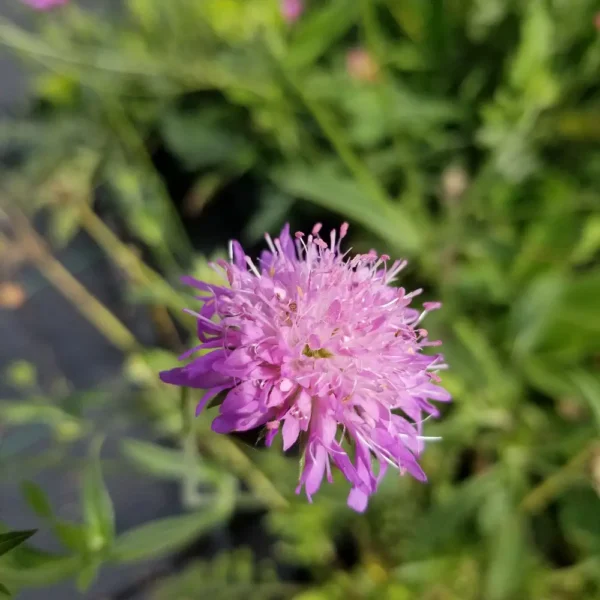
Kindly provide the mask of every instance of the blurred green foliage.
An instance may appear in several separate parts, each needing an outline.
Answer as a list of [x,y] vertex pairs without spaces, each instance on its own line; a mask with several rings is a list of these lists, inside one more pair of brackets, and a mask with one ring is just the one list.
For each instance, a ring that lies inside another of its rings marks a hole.
[[[183,205],[196,218],[227,184],[250,172],[262,191],[260,207],[245,230],[249,242],[280,224],[307,202],[354,224],[353,246],[409,257],[412,267],[403,283],[444,302],[444,309],[431,316],[428,328],[442,339],[450,369],[443,377],[455,400],[440,422],[428,424],[428,434],[444,437],[422,456],[429,485],[389,476],[364,516],[346,510],[344,483],[324,487],[312,506],[293,495],[298,467],[275,449],[260,453],[210,433],[207,415],[193,422],[185,403],[181,412],[176,392],[156,382],[157,369],[174,363],[171,351],[141,347],[114,325],[104,325],[104,334],[128,353],[124,376],[137,390],[129,408],[112,406],[109,391],[85,400],[66,389],[48,399],[36,385],[35,368],[16,362],[6,375],[11,384],[28,392],[27,401],[0,404],[0,419],[10,429],[36,421],[54,432],[57,448],[92,435],[91,457],[84,469],[81,524],[58,520],[42,490],[27,482],[22,491],[32,510],[65,546],[65,555],[50,555],[24,545],[0,560],[0,579],[13,586],[42,585],[70,576],[85,590],[104,562],[126,562],[169,553],[226,521],[235,511],[266,507],[265,525],[276,537],[276,560],[307,569],[309,582],[276,582],[276,575],[242,551],[191,566],[157,586],[155,598],[237,597],[462,600],[574,599],[600,598],[600,266],[600,144],[600,42],[597,0],[334,0],[309,3],[297,23],[284,23],[277,0],[128,0],[125,14],[113,20],[80,9],[74,1],[51,16],[39,14],[40,28],[35,35],[0,19],[0,40],[35,66],[36,90],[44,109],[25,121],[4,121],[0,129],[1,142],[25,145],[30,156],[24,165],[4,172],[1,193],[29,213],[41,209],[49,215],[51,240],[55,247],[66,245],[83,228],[127,275],[132,302],[167,308],[186,328],[194,325],[176,311],[189,301],[166,282],[187,269],[206,276],[206,258],[194,254],[168,190],[151,161],[157,144],[162,144],[196,180]],[[122,458],[145,473],[181,482],[186,513],[115,535],[112,505],[100,472],[98,430],[81,406],[105,402],[131,419],[149,419],[158,434],[182,440],[177,450],[129,439],[122,442]],[[99,186],[109,189],[114,205],[166,280],[115,237],[89,207]],[[343,561],[350,547],[355,560]]]

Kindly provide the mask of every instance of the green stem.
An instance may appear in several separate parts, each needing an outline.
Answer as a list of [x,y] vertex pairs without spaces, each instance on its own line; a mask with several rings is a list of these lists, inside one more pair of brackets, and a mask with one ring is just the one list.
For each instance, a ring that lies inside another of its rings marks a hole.
[[237,445],[234,440],[223,435],[210,432],[202,436],[199,442],[212,454],[213,458],[229,469],[248,485],[254,494],[273,510],[285,509],[289,507],[289,503],[281,494],[276,487],[270,480]]
[[[394,203],[383,186],[371,172],[367,166],[354,151],[341,128],[339,128],[331,114],[317,101],[306,92],[303,85],[295,80],[294,75],[282,69],[282,75],[302,101],[313,117],[337,153],[340,159],[346,166],[358,184],[374,203],[373,208],[379,211],[392,222],[397,224],[398,236],[402,238],[403,246],[415,252],[421,247],[423,240],[418,228],[409,214],[401,207]],[[369,206],[364,208],[369,211]]]
[[[169,234],[169,239],[177,242],[179,256],[187,258],[193,251],[182,222],[174,207],[165,184],[155,168],[147,148],[140,134],[129,118],[121,103],[116,100],[109,103],[107,111],[107,117],[109,124],[115,132],[126,152],[130,153],[135,161],[147,172],[150,181],[157,194],[162,210],[168,221],[163,225]],[[176,262],[167,244],[162,243],[156,248],[152,248],[165,267],[172,268],[176,266]]]
[[532,514],[538,513],[542,510],[564,489],[571,483],[574,478],[579,475],[582,469],[594,453],[598,451],[598,442],[593,442],[587,446],[573,457],[569,462],[542,482],[529,493],[522,501],[519,507],[521,511]]
[[181,402],[182,422],[181,443],[184,456],[184,462],[186,466],[185,472],[185,476],[182,481],[182,503],[184,507],[190,508],[196,508],[202,504],[202,496],[198,491],[199,482],[197,466],[200,460],[196,438],[192,411],[193,407],[188,387],[181,387]]
[[135,283],[150,287],[154,290],[158,298],[174,311],[175,318],[185,327],[191,330],[195,330],[195,323],[180,310],[186,305],[186,299],[172,288],[162,277],[162,276],[147,265],[118,238],[112,231],[94,212],[88,205],[82,205],[81,212],[81,226],[105,252],[129,277]]
[[30,259],[40,271],[57,290],[114,345],[126,354],[139,348],[139,344],[134,335],[113,313],[84,287],[59,261],[54,258],[46,244],[29,223],[28,219],[20,211],[11,210],[11,218],[20,241],[25,248]]

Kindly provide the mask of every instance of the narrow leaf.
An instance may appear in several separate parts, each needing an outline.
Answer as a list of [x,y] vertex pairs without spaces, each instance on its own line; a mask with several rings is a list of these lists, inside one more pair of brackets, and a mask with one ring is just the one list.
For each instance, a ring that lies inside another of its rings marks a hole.
[[[153,443],[145,442],[133,439],[127,439],[122,442],[121,447],[122,452],[128,460],[141,470],[154,476],[165,478],[178,479],[185,477],[189,468],[185,463],[182,452],[178,450],[166,448]],[[199,479],[204,473],[204,470],[198,465],[198,475]]]
[[228,516],[230,510],[224,510],[215,505],[199,512],[175,517],[169,517],[151,522],[126,532],[116,540],[113,550],[113,557],[115,561],[122,563],[132,562],[161,556],[192,542],[200,535],[212,530]]
[[23,482],[21,486],[21,492],[32,509],[39,517],[48,519],[52,518],[52,508],[47,496],[40,486],[32,482]]
[[0,556],[8,552],[21,544],[31,537],[38,530],[25,530],[21,531],[14,531],[0,534]]
[[100,458],[101,440],[96,440],[92,447],[92,461],[84,473],[83,494],[83,505],[84,519],[88,529],[88,542],[91,550],[97,550],[113,542],[114,536],[114,511],[111,499],[103,481]]

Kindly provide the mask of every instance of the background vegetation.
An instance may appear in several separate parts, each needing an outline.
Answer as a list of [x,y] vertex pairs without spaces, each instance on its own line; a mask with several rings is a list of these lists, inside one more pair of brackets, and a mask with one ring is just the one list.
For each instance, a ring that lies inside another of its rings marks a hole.
[[[600,218],[598,195],[600,180],[600,21],[597,0],[312,0],[297,20],[286,21],[276,0],[127,0],[117,16],[87,11],[75,2],[36,16],[34,31],[0,19],[0,41],[23,59],[34,79],[36,102],[30,115],[1,122],[0,134],[5,150],[0,189],[4,214],[1,242],[4,281],[0,289],[3,311],[16,311],[28,298],[17,273],[23,264],[33,265],[123,356],[122,376],[81,392],[62,377],[40,383],[34,366],[14,356],[4,372],[13,396],[0,404],[1,434],[13,441],[36,423],[52,435],[52,444],[36,461],[10,446],[0,457],[3,481],[20,481],[30,528],[53,532],[63,549],[59,554],[37,550],[35,536],[0,559],[0,581],[12,591],[70,578],[83,593],[106,564],[128,564],[207,544],[213,534],[251,520],[264,540],[263,550],[242,548],[189,560],[143,588],[151,599],[230,598],[487,600],[600,598],[600,309]],[[345,508],[346,484],[325,485],[313,505],[294,495],[298,458],[209,432],[210,415],[191,418],[193,400],[158,382],[157,375],[189,343],[193,322],[180,309],[194,300],[177,282],[183,272],[211,278],[206,259],[235,234],[251,249],[288,219],[299,230],[317,220],[333,226],[349,219],[353,247],[407,257],[411,263],[402,285],[425,288],[428,299],[441,299],[445,308],[429,318],[428,328],[442,339],[450,370],[443,378],[455,401],[427,433],[444,437],[422,457],[430,484],[389,476],[364,516]],[[122,530],[102,474],[122,463],[179,485],[181,513]],[[119,271],[128,303],[152,325],[153,335],[139,335],[59,261],[56,253],[86,235]],[[44,469],[65,462],[77,447],[82,486],[80,520],[66,521],[35,480]],[[104,437],[115,440],[119,451],[106,464],[100,453]],[[151,440],[126,434],[138,423],[152,430]]]

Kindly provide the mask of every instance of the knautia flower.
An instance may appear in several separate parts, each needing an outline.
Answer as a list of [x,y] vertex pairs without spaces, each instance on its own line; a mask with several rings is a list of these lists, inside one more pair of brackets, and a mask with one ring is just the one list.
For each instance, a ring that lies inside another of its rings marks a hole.
[[439,308],[439,303],[424,303],[422,312],[409,306],[420,290],[411,293],[390,285],[407,263],[399,260],[388,266],[389,257],[371,252],[350,257],[340,250],[340,242],[346,235],[349,225],[343,224],[338,235],[332,230],[329,244],[319,236],[321,227],[318,223],[308,236],[298,232],[293,239],[287,225],[275,240],[266,234],[267,246],[256,265],[235,240],[230,245],[231,262],[220,260],[215,265],[228,283],[220,286],[186,277],[184,281],[201,291],[202,308],[196,314],[200,344],[181,357],[185,359],[200,350],[208,351],[185,366],[160,373],[163,382],[207,390],[197,406],[197,414],[219,393],[228,391],[211,426],[215,432],[226,433],[264,427],[266,443],[269,447],[280,430],[284,451],[299,441],[302,454],[302,466],[297,493],[304,489],[309,501],[325,477],[332,482],[332,464],[341,471],[353,486],[347,502],[354,510],[363,511],[387,469],[393,467],[422,481],[426,478],[417,460],[427,438],[421,435],[424,419],[439,413],[431,401],[450,401],[449,393],[440,386],[437,371],[446,367],[440,354],[428,355],[421,351],[440,342],[429,341],[421,323],[427,312]]
[[26,4],[37,10],[42,10],[40,11],[48,10],[57,6],[63,5],[67,4],[68,0],[21,0]]
[[288,23],[292,24],[296,22],[301,17],[304,10],[304,4],[303,0],[281,0],[281,13],[284,20]]

